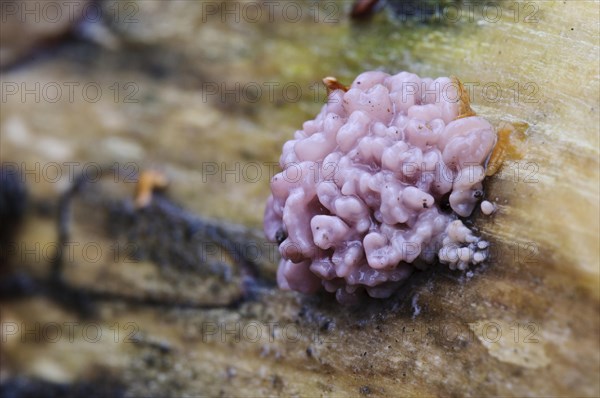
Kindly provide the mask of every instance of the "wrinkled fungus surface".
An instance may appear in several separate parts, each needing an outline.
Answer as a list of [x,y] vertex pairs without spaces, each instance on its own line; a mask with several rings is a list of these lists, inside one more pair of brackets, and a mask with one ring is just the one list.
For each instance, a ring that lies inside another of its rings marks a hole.
[[469,265],[485,261],[489,244],[473,234],[458,217],[468,217],[482,197],[482,181],[485,175],[485,163],[496,142],[496,135],[491,125],[481,117],[460,114],[465,102],[459,80],[448,78],[429,79],[405,72],[394,75],[373,71],[360,74],[348,89],[336,89],[329,94],[328,101],[314,120],[307,121],[284,146],[280,161],[282,172],[272,178],[270,196],[265,210],[264,228],[268,239],[278,243],[282,258],[278,271],[278,283],[281,288],[312,294],[322,288],[335,293],[340,302],[350,301],[365,290],[371,297],[384,298],[392,294],[414,269],[440,262],[464,271]]

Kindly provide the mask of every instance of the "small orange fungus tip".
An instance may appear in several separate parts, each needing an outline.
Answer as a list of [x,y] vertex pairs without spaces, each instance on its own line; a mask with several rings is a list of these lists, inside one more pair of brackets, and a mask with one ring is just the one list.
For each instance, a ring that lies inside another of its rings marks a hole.
[[157,189],[163,189],[167,187],[168,183],[168,179],[164,173],[156,170],[146,170],[141,173],[138,183],[136,186],[135,195],[134,199],[136,208],[143,208],[149,205],[152,199],[153,192]]
[[523,142],[526,136],[526,132],[529,127],[528,123],[520,122],[512,123],[502,122],[497,131],[497,142],[491,154],[487,165],[486,176],[491,176],[498,172],[505,160],[518,160],[523,158],[524,154]]
[[470,97],[468,92],[465,88],[461,81],[456,77],[452,76],[451,78],[453,82],[457,85],[458,90],[458,114],[457,119],[473,116],[477,116],[470,106]]
[[356,0],[353,5],[350,15],[352,19],[361,19],[370,16],[375,8],[379,0]]
[[341,90],[345,92],[346,92],[350,89],[348,87],[342,84],[334,77],[325,77],[322,81],[323,81],[323,83],[327,89],[328,94],[336,90]]

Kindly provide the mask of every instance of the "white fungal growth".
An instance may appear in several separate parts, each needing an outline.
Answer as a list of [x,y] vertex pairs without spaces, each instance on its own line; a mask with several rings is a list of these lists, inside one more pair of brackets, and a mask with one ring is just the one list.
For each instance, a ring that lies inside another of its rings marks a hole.
[[480,206],[481,210],[484,215],[490,215],[495,212],[496,208],[494,204],[491,202],[487,201],[483,201]]
[[440,262],[448,264],[451,269],[466,270],[469,264],[477,264],[482,262],[486,259],[488,254],[487,250],[489,243],[477,237],[459,220],[454,220],[448,226],[445,232],[446,235],[443,239],[443,245],[438,254]]

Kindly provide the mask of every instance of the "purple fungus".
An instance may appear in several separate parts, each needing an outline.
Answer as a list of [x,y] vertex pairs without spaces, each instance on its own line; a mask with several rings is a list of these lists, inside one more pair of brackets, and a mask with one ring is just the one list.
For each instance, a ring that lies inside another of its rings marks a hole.
[[438,263],[448,264],[451,269],[465,270],[469,266],[486,260],[489,245],[474,234],[459,218],[469,216],[481,199],[486,162],[496,142],[496,134],[489,122],[470,111],[468,96],[456,78],[422,78],[407,72],[391,75],[377,71],[362,73],[348,88],[327,77],[330,88],[328,101],[314,120],[307,121],[283,147],[280,163],[282,171],[271,179],[271,192],[265,212],[264,229],[268,239],[278,243],[281,256],[277,279],[280,287],[311,294],[321,289],[334,293],[340,302],[350,302],[365,290],[371,297],[382,298],[390,296],[415,269]]

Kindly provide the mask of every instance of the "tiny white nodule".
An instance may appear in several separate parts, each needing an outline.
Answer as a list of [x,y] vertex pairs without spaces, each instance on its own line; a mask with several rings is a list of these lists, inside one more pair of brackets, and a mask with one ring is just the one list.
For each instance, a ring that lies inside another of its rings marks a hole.
[[480,206],[482,213],[486,215],[489,215],[495,212],[496,208],[494,204],[491,202],[487,201],[483,201]]

